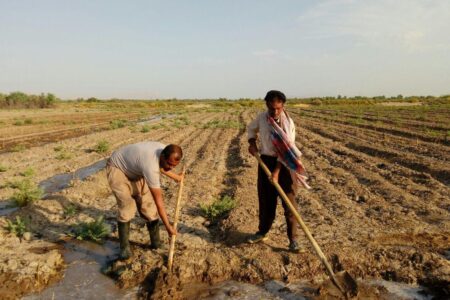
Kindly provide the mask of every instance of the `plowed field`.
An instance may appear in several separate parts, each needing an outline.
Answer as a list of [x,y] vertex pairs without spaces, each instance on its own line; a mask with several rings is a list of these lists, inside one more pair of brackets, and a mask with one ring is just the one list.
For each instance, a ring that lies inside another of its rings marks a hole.
[[[413,119],[409,125],[408,115],[391,108],[384,110],[382,115],[366,114],[361,122],[354,122],[352,110],[329,111],[322,109],[292,107],[287,109],[297,126],[297,143],[304,155],[303,161],[308,171],[312,190],[300,190],[297,196],[300,214],[336,270],[346,269],[353,277],[363,280],[374,278],[425,286],[436,296],[446,297],[450,291],[450,187],[450,150],[446,136],[429,136],[423,128],[432,124],[435,130],[449,130],[448,115],[433,121],[434,110],[425,111],[426,121]],[[6,152],[0,155],[1,164],[8,168],[0,174],[0,198],[6,202],[15,190],[6,183],[23,178],[20,174],[31,167],[34,171],[33,181],[39,182],[61,173],[71,172],[105,158],[116,148],[125,144],[147,140],[180,144],[185,154],[183,162],[187,169],[173,274],[167,277],[165,270],[166,250],[152,251],[147,248],[148,236],[144,221],[137,216],[132,223],[131,235],[134,257],[121,265],[127,269],[116,278],[117,284],[124,289],[141,284],[140,296],[154,299],[193,298],[198,296],[192,287],[233,279],[256,284],[275,279],[287,282],[305,280],[317,287],[327,276],[304,235],[300,234],[301,253],[288,252],[285,220],[281,203],[277,209],[277,216],[267,242],[251,245],[246,243],[247,237],[258,229],[258,213],[256,189],[257,162],[249,153],[245,126],[263,109],[231,107],[217,110],[195,109],[173,117],[160,120],[147,132],[140,132],[141,125],[88,133],[35,146],[20,152]],[[65,189],[0,218],[1,225],[0,294],[12,298],[43,289],[63,275],[64,266],[59,245],[68,239],[66,235],[75,224],[104,215],[108,223],[115,229],[116,202],[109,190],[103,169],[83,181],[75,180]],[[236,207],[224,217],[215,221],[207,220],[201,213],[199,204],[206,204],[227,195],[236,200]],[[7,219],[12,221],[17,215],[29,221],[29,230],[34,234],[30,241],[18,239],[3,229]],[[164,194],[169,217],[173,216],[177,190],[177,183],[163,180]],[[92,150],[100,139],[110,142],[110,150],[102,155]],[[73,155],[67,159],[58,159],[55,149],[60,146]],[[76,206],[79,213],[66,218],[62,211],[70,205]],[[403,120],[394,124],[386,122],[393,119],[391,113]],[[118,231],[114,231],[109,239],[116,243]],[[163,239],[167,241],[167,235],[162,226]],[[311,298],[322,296],[312,293]]]

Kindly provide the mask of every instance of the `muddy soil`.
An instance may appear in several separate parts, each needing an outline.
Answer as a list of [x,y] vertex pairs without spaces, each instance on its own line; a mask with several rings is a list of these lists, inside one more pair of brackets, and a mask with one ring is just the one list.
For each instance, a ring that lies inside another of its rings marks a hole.
[[[250,246],[245,240],[257,230],[256,160],[248,154],[246,131],[234,126],[214,128],[202,125],[214,119],[248,124],[256,114],[255,109],[189,115],[190,123],[180,128],[159,128],[146,133],[126,128],[95,133],[14,153],[1,154],[2,159],[11,167],[0,176],[1,183],[22,177],[20,173],[30,166],[38,170],[33,180],[39,182],[60,173],[71,172],[109,156],[89,151],[100,138],[110,141],[112,150],[124,144],[145,140],[155,140],[180,144],[184,150],[187,170],[173,272],[169,275],[165,267],[167,248],[156,251],[148,250],[148,234],[143,220],[137,217],[132,222],[131,237],[133,256],[129,261],[113,264],[123,272],[114,279],[121,288],[140,286],[139,297],[154,299],[195,299],[192,288],[232,280],[255,284],[278,280],[286,284],[302,280],[311,286],[308,298],[329,299],[333,297],[318,289],[327,276],[304,235],[300,234],[301,252],[296,254],[289,251],[283,210],[280,203],[268,241]],[[446,145],[429,142],[425,145],[434,155],[430,159],[421,149],[404,153],[408,143],[404,136],[383,145],[369,129],[360,128],[357,132],[338,124],[304,118],[298,115],[293,117],[298,127],[297,142],[302,151],[313,189],[309,191],[300,190],[297,197],[299,212],[336,271],[345,270],[360,281],[362,288],[360,298],[383,298],[384,291],[364,284],[367,280],[380,279],[428,287],[434,296],[447,297],[450,291],[450,265],[448,254],[450,248],[449,187],[435,172],[447,172],[448,153],[444,152]],[[3,223],[17,215],[30,220],[30,230],[34,235],[30,241],[20,241],[1,229],[2,249],[7,245],[15,250],[0,261],[2,285],[8,286],[13,298],[40,289],[62,274],[64,266],[59,250],[49,246],[32,258],[28,246],[37,248],[37,242],[57,245],[66,239],[71,227],[79,222],[92,220],[99,215],[104,215],[108,223],[115,229],[116,203],[110,192],[103,170],[82,181],[75,180],[70,187],[0,219]],[[237,205],[225,218],[212,222],[203,217],[198,206],[202,203],[209,203],[225,195],[235,198]],[[44,261],[46,280],[29,289],[21,289],[22,284],[37,273],[36,269],[5,268],[9,261]],[[169,216],[173,216],[178,184],[164,179],[165,201]],[[54,148],[61,144],[76,155],[68,161],[56,160]],[[62,213],[67,205],[75,205],[79,213],[67,219]],[[7,200],[15,190],[5,187],[0,190],[0,199]],[[426,167],[421,171],[410,166],[408,162],[417,160]],[[48,253],[57,253],[51,265],[45,264]],[[399,159],[377,154],[382,151],[396,153]],[[161,227],[163,241],[169,240],[165,230]],[[117,234],[114,230],[109,241],[117,241]],[[376,151],[365,151],[368,146]],[[368,139],[362,138],[367,130]]]

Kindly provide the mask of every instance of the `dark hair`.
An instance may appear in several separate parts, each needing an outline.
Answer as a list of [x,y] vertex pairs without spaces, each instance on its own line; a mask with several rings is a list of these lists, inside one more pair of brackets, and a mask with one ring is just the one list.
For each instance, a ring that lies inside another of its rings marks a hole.
[[266,95],[264,99],[267,102],[271,102],[275,99],[278,99],[284,103],[286,102],[286,98],[285,94],[280,91],[276,90],[270,90]]
[[176,159],[179,160],[182,158],[183,154],[181,147],[177,145],[173,144],[170,144],[166,146],[161,153],[166,161],[172,155],[170,154],[176,153],[177,155]]

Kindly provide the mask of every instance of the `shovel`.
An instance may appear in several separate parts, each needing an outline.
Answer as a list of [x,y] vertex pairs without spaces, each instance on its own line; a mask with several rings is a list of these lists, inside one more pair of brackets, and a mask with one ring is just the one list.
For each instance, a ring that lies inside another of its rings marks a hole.
[[[178,189],[178,194],[175,211],[173,227],[176,229],[177,227],[178,219],[180,211],[181,205],[180,206],[181,200],[183,187],[185,171],[185,169],[183,166],[182,174],[183,178],[180,182],[179,191]],[[175,247],[176,235],[172,235],[171,237],[168,261],[168,271],[171,272],[172,267],[173,263],[173,259]]]
[[[312,245],[316,253],[325,267],[328,274],[332,282],[339,290],[343,294],[345,298],[353,297],[357,296],[358,292],[357,285],[356,281],[346,271],[342,271],[336,274],[333,271],[325,256],[306,225],[303,221],[301,217],[294,207],[285,193],[281,187],[277,182],[272,182],[279,194],[296,218],[301,227],[308,239]],[[255,155],[260,165],[265,172],[270,179],[272,176],[271,172],[259,156]]]

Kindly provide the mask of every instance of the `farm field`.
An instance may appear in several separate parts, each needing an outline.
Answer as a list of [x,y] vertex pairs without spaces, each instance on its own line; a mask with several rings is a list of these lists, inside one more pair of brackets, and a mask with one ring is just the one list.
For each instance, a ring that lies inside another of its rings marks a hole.
[[[131,225],[132,260],[115,265],[125,270],[114,278],[116,285],[125,291],[140,286],[135,297],[153,299],[196,299],[215,296],[207,287],[231,280],[259,285],[274,279],[285,284],[305,281],[312,287],[299,294],[291,290],[291,295],[304,296],[310,299],[326,299],[315,289],[328,277],[304,235],[300,233],[301,253],[289,253],[283,209],[278,205],[276,219],[267,242],[250,245],[245,240],[258,229],[258,214],[256,187],[257,162],[249,153],[245,127],[264,107],[261,102],[221,102],[217,105],[211,102],[167,103],[152,105],[130,103],[108,109],[104,104],[81,107],[67,104],[53,109],[0,111],[0,244],[2,255],[0,261],[0,296],[12,299],[43,292],[67,276],[71,269],[63,257],[68,245],[91,243],[87,241],[77,241],[71,235],[73,228],[81,222],[90,222],[102,215],[113,230],[106,240],[117,252],[116,202],[109,189],[102,167],[82,181],[75,176],[64,189],[45,194],[43,198],[18,209],[7,208],[18,189],[19,182],[30,181],[37,184],[60,174],[68,174],[101,161],[121,145],[147,140],[179,144],[184,152],[183,163],[187,170],[184,186],[183,205],[179,222],[173,274],[169,277],[165,271],[167,249],[152,251],[146,247],[149,238],[144,221],[136,216]],[[422,286],[429,295],[444,298],[450,295],[450,103],[414,105],[367,104],[351,105],[300,105],[293,103],[286,107],[297,126],[297,142],[310,178],[311,191],[299,190],[297,197],[300,214],[336,270],[346,270],[361,282],[361,300],[374,295],[381,299],[393,299],[384,287],[369,285],[368,281],[377,279]],[[219,218],[211,219],[204,215],[201,207],[223,198],[231,199],[235,207]],[[164,196],[169,219],[173,217],[178,186],[173,181],[163,180]],[[13,222],[17,217],[27,222],[28,238],[18,238],[6,229],[8,221]],[[162,226],[161,231],[164,242],[169,238]],[[231,295],[239,296],[239,292],[230,291]],[[113,261],[114,254],[104,260]]]

